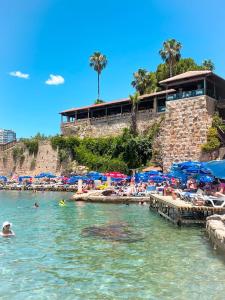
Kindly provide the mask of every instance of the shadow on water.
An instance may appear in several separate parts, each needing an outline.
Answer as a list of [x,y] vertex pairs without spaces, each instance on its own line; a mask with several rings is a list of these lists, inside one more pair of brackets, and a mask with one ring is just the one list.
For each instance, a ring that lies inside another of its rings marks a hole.
[[100,226],[95,226],[87,227],[82,230],[81,235],[82,237],[86,237],[101,238],[101,239],[110,241],[115,242],[135,243],[136,242],[142,241],[145,239],[144,238],[140,233],[136,233],[132,231],[126,223],[114,223],[112,224]]

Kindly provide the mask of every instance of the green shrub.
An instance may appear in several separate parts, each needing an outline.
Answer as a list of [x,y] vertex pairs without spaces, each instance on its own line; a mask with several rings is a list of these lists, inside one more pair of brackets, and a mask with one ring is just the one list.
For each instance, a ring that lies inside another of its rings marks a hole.
[[219,139],[218,136],[217,128],[213,127],[210,127],[207,134],[207,142],[204,144],[203,144],[201,148],[203,152],[211,152],[217,150],[220,146],[221,144]]
[[24,139],[23,142],[28,150],[30,156],[31,155],[37,155],[39,147],[39,143],[38,140],[34,139]]
[[17,146],[13,148],[13,154],[12,152],[13,158],[13,159],[15,163],[20,160],[21,157],[23,156],[24,150],[22,147]]
[[223,121],[221,117],[220,118],[217,112],[216,114],[214,114],[212,122],[212,127],[216,127],[215,128],[219,127],[223,130],[225,131],[225,124],[224,126]]
[[54,149],[59,149],[59,158],[61,162],[71,157],[72,160],[76,160],[78,163],[86,166],[90,169],[104,172],[109,171],[113,171],[128,172],[128,170],[145,166],[152,156],[152,144],[160,128],[162,120],[158,122],[154,123],[147,133],[142,135],[132,135],[129,129],[125,129],[122,135],[115,137],[89,138],[68,137],[60,136],[59,135],[51,138],[51,144]]
[[34,170],[36,165],[36,161],[34,158],[31,162],[30,166],[30,170]]

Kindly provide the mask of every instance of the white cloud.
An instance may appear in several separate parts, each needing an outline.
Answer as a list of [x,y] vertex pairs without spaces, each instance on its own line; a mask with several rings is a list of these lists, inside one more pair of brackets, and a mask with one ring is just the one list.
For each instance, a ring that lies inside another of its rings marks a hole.
[[13,71],[8,74],[11,76],[12,76],[24,79],[29,79],[29,76],[31,75],[23,73],[20,71]]
[[45,81],[46,84],[49,85],[56,85],[63,84],[65,82],[64,78],[60,75],[56,75],[50,74],[50,78]]

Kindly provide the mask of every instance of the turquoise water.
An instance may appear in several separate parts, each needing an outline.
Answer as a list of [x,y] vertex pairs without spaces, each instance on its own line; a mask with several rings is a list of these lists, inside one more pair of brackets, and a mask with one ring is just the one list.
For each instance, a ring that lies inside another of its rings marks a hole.
[[[65,208],[57,205],[58,200],[70,194],[51,193],[9,192],[0,191],[0,222],[7,220],[11,221],[16,234],[16,238],[0,238],[0,299],[65,299],[135,299],[214,299],[219,300],[225,299],[225,264],[223,258],[214,252],[211,246],[205,237],[204,230],[197,227],[179,229],[148,210],[148,206],[124,205],[75,203],[71,201]],[[134,243],[114,242],[98,238],[82,237],[81,232],[84,227],[119,222],[126,222],[135,233],[141,233],[145,240]],[[41,204],[39,209],[31,208],[35,200]]]

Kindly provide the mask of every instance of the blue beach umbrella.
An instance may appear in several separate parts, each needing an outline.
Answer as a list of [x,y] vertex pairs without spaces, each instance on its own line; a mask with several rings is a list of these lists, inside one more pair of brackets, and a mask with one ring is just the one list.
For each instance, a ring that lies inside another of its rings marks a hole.
[[7,181],[7,177],[5,176],[0,176],[0,181],[8,182]]
[[150,176],[149,179],[155,182],[160,182],[164,181],[164,178],[161,176]]
[[206,163],[205,164],[207,169],[210,170],[214,177],[215,176],[217,178],[221,179],[225,179],[225,160],[222,160],[218,161],[210,161]]
[[199,179],[199,182],[206,183],[212,183],[214,180],[214,178],[210,176],[204,175],[205,176],[201,176]]

